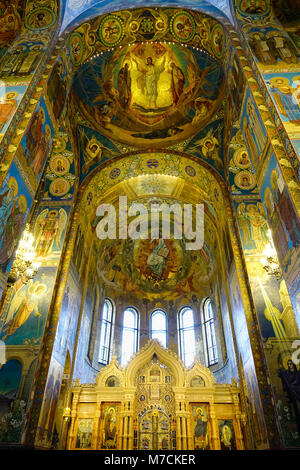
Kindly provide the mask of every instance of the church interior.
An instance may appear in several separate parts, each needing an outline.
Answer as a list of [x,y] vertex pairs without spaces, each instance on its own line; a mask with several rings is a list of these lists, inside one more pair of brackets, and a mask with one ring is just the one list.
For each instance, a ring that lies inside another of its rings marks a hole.
[[[133,0],[129,3],[122,0],[0,0],[0,449],[192,451],[201,450],[283,450],[300,448],[300,89],[300,4],[298,0]],[[150,215],[158,221],[156,235],[149,231]],[[202,243],[191,246],[201,234]],[[190,226],[183,225],[189,214]],[[169,234],[163,231],[169,222]]]

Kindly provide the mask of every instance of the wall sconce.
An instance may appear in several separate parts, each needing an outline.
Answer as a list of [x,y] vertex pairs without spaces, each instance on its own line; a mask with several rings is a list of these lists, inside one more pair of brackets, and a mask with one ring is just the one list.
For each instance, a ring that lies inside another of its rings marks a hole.
[[268,274],[271,275],[275,276],[278,280],[282,277],[282,273],[275,249],[274,248],[271,244],[272,243],[268,243],[263,253],[263,257],[261,258],[261,262],[263,266],[263,267]]
[[69,420],[71,416],[71,409],[68,407],[67,406],[64,410],[63,415],[65,421],[69,421]]
[[25,284],[36,275],[38,269],[41,264],[34,261],[35,255],[34,246],[33,248],[34,239],[33,235],[29,232],[29,224],[26,225],[19,243],[16,253],[15,259],[8,277],[7,284],[10,286],[14,284],[19,277],[21,277],[24,284]]

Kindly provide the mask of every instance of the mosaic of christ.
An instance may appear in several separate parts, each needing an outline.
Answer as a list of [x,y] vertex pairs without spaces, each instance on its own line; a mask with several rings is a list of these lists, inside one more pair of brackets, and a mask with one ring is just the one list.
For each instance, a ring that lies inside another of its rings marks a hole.
[[224,86],[224,76],[222,66],[206,53],[175,45],[160,43],[141,43],[121,48],[115,52],[101,55],[81,67],[74,79],[73,94],[82,115],[97,129],[109,137],[121,140],[125,143],[135,145],[143,145],[150,142],[158,146],[183,140],[200,128],[204,127],[215,113],[223,98]]

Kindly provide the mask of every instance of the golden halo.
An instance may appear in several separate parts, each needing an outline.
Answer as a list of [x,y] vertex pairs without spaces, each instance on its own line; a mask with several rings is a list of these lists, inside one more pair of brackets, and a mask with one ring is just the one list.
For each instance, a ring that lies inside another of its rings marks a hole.
[[[237,150],[236,150],[233,156],[234,161],[237,166],[242,169],[247,169],[251,167],[251,163],[248,152],[247,152],[246,148],[241,148]],[[239,159],[240,157],[244,152],[247,156],[248,162],[244,164],[239,162]]]
[[24,195],[20,195],[18,202],[18,204],[22,212],[25,213],[27,208],[27,201]]
[[139,24],[137,21],[131,21],[130,25],[129,26],[130,30],[133,32],[139,31],[138,30],[140,25]]
[[[248,170],[243,170],[245,171],[241,171],[235,175],[234,179],[236,186],[237,186],[241,189],[249,190],[255,187],[256,181],[255,183],[255,179],[253,176]],[[241,184],[242,178],[244,178],[245,176],[248,180],[248,182],[247,186],[242,186]]]
[[64,151],[66,147],[66,142],[63,138],[59,136],[55,136],[53,140],[53,149],[54,153],[58,153]]
[[276,169],[273,169],[272,173],[271,174],[271,187],[274,188],[276,183],[276,187],[277,185],[277,183],[278,177]]
[[15,99],[19,94],[18,92],[14,91],[10,91],[8,92],[7,92],[4,94],[2,99],[6,100],[8,97],[8,95],[12,95],[12,97],[8,99]]
[[292,360],[291,355],[292,357],[292,353],[287,350],[281,353],[281,358],[283,366],[286,369],[288,369],[288,365],[287,364],[288,360]]
[[271,195],[271,191],[269,187],[267,187],[265,191],[264,197],[264,201],[266,205],[268,211],[271,211],[272,206],[272,202],[271,200],[272,196]]
[[50,210],[48,214],[49,217],[51,213],[52,214],[54,218],[55,217],[58,215],[58,211],[56,210]]
[[45,113],[43,108],[41,107],[38,112],[38,115],[39,113],[42,117],[42,121],[44,124],[45,120]]
[[278,84],[278,80],[279,80],[283,83],[279,83],[282,85],[289,85],[289,79],[288,79],[284,77],[274,77],[270,79],[270,83],[275,85]]
[[49,125],[47,124],[46,123],[45,130],[45,134],[50,134],[51,137],[51,129]]
[[[61,175],[67,174],[70,168],[70,163],[68,159],[62,155],[59,154],[52,157],[51,158],[50,163],[50,167],[52,171],[56,174]],[[57,168],[57,162],[60,160],[65,165],[65,169],[61,171],[58,171]]]
[[53,181],[52,182],[50,185],[49,190],[52,195],[57,196],[61,196],[66,195],[70,188],[70,183],[65,179],[62,177],[63,178],[58,178]]
[[39,284],[35,287],[34,291],[34,295],[35,295],[39,296],[44,294],[47,290],[47,286],[44,284]]
[[247,206],[247,211],[250,212],[248,211],[252,212],[254,209],[257,213],[258,209],[258,207],[254,204],[250,204],[248,205]]
[[18,184],[15,178],[14,177],[10,177],[10,178],[7,184],[10,189],[13,188],[14,190],[14,195],[15,197],[18,193]]
[[39,281],[35,281],[33,284],[29,285],[28,289],[28,293],[29,295],[33,295],[35,291],[35,290],[38,286],[39,285]]

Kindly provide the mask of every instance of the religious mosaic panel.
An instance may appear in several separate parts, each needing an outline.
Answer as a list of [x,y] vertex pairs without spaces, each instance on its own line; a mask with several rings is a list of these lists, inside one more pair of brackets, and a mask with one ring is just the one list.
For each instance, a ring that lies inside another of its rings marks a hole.
[[77,324],[81,302],[81,291],[76,274],[71,270],[69,271],[64,294],[62,301],[61,309],[53,349],[54,355],[61,363],[65,358],[67,351],[68,351],[72,358],[73,353],[77,328]]
[[269,92],[275,104],[280,117],[286,130],[290,134],[296,136],[300,133],[300,103],[299,99],[300,87],[300,76],[299,72],[281,72],[278,74],[275,73],[271,74],[264,74],[264,78],[266,82]]
[[1,402],[0,411],[0,442],[19,442],[25,411],[26,403],[21,398],[17,399],[22,373],[22,365],[20,361],[16,359],[12,359],[3,364],[0,370],[0,404]]
[[81,181],[85,178],[89,172],[93,170],[97,165],[101,164],[110,159],[120,155],[120,151],[118,147],[106,137],[88,127],[78,126],[78,133],[80,141],[80,153],[81,175]]
[[9,46],[19,33],[21,28],[23,12],[24,12],[25,0],[17,0],[11,3],[9,0],[5,0],[1,3],[0,12],[0,47]]
[[97,57],[83,65],[75,75],[73,85],[73,96],[82,114],[95,128],[108,137],[117,139],[125,143],[143,146],[151,141],[151,146],[160,146],[183,140],[205,125],[220,106],[224,88],[224,73],[221,65],[209,55],[199,51],[170,44],[160,43],[141,43],[124,47]]
[[52,357],[50,365],[47,379],[45,392],[41,406],[40,418],[39,420],[38,429],[35,442],[36,445],[41,446],[51,440],[52,436],[53,429],[55,422],[55,416],[56,410],[61,384],[63,373],[63,366]]
[[91,447],[91,442],[93,425],[93,421],[92,419],[88,419],[80,418],[82,419],[78,419],[77,428],[77,432],[75,448],[78,449],[90,449]]
[[218,420],[219,438],[220,440],[221,450],[236,450],[236,444],[234,427],[233,420],[227,419],[223,419],[225,420]]
[[[262,199],[266,210],[266,214],[272,231],[272,235],[280,263],[283,268],[286,272],[293,267],[296,260],[299,249],[300,241],[300,224],[293,204],[290,197],[287,185],[284,180],[276,159],[273,154],[261,189]],[[299,189],[295,188],[296,193],[299,194]]]
[[7,129],[18,106],[23,96],[27,86],[15,85],[13,86],[6,86],[0,88],[0,138],[3,137]]
[[102,431],[100,437],[101,444],[100,445],[100,449],[105,449],[110,450],[117,449],[118,432],[119,426],[119,421],[120,405],[115,403],[106,403],[102,405]]
[[22,177],[15,163],[12,164],[0,190],[0,271],[4,273],[9,271],[18,242],[25,224],[32,201],[32,196],[26,185],[25,185]]
[[[263,153],[267,142],[267,138],[266,131],[262,122],[261,118],[249,89],[248,88],[244,98],[243,107],[240,119],[241,127],[250,157],[254,167],[257,168],[260,159]],[[245,188],[250,187],[249,183],[247,183]]]
[[40,180],[43,169],[50,150],[53,134],[53,127],[44,101],[42,98],[37,106],[25,133],[17,152],[17,157],[31,183],[35,190],[37,189],[37,182]]
[[13,288],[12,298],[2,319],[0,337],[2,341],[9,345],[22,345],[28,347],[35,344],[39,344],[42,336],[48,310],[49,303],[52,295],[52,290],[55,278],[55,268],[44,268],[40,267],[35,277],[26,284],[23,283],[22,278],[18,279]]
[[198,404],[194,404],[190,406],[191,420],[191,425],[193,432],[193,438],[194,450],[210,450],[210,425],[208,415],[208,405],[199,403]]

